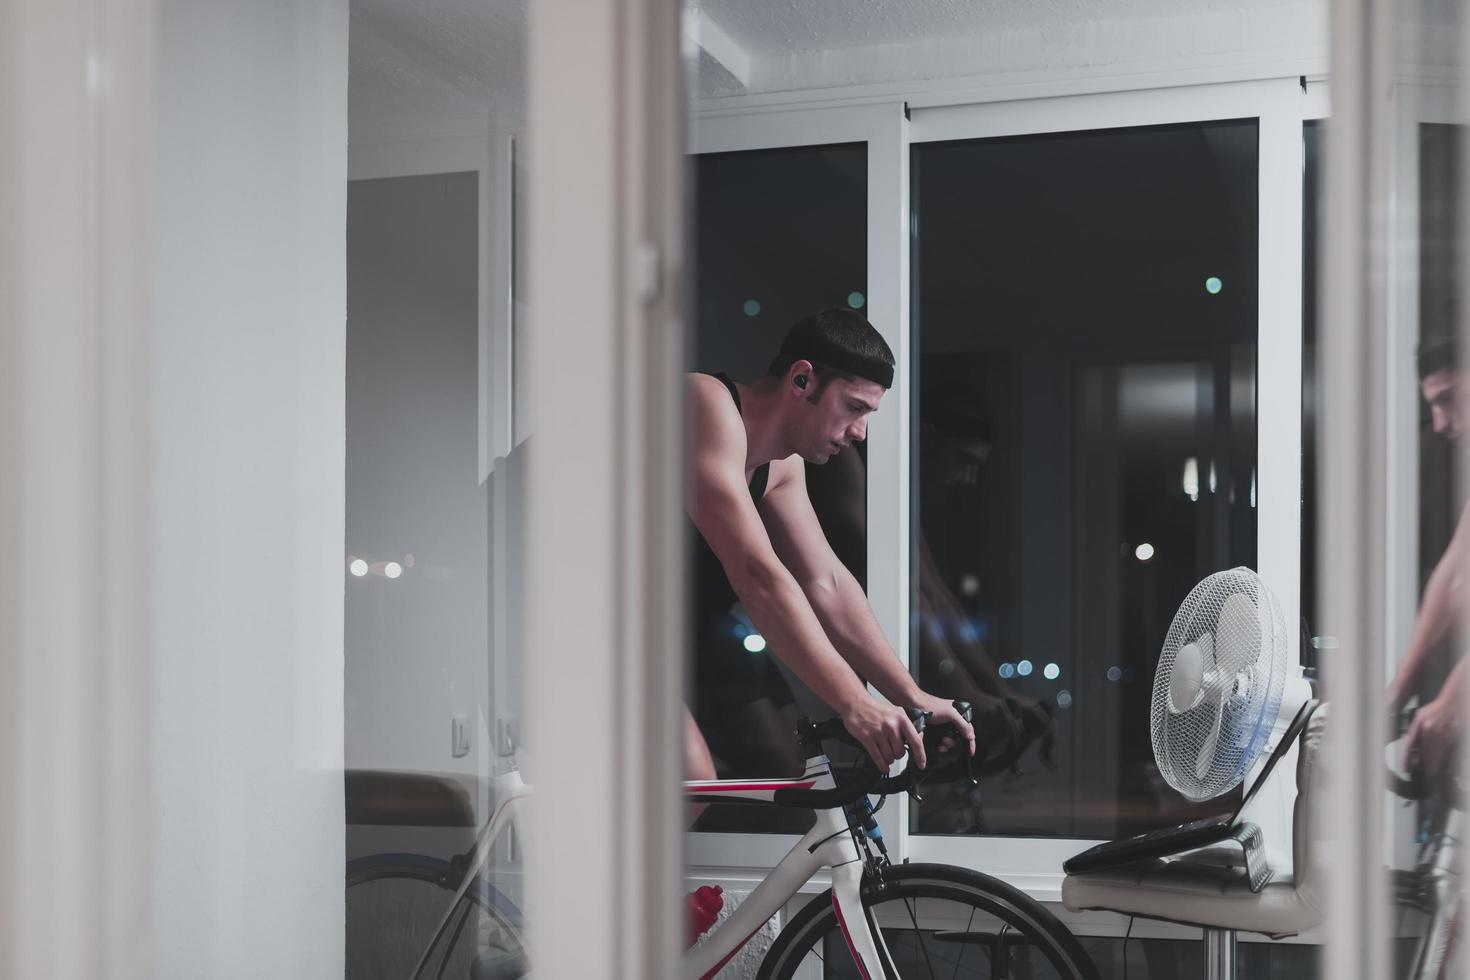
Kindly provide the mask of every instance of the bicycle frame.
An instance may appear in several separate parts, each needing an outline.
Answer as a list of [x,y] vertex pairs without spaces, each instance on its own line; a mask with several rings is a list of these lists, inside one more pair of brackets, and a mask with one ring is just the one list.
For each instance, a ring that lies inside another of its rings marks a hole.
[[[681,976],[706,980],[718,972],[820,869],[831,868],[833,904],[850,953],[864,978],[881,978],[887,953],[880,933],[870,928],[860,895],[865,863],[842,808],[816,810],[816,822],[728,919],[708,933],[703,943],[683,956]],[[466,893],[479,876],[500,837],[505,833],[532,792],[515,770],[495,778],[497,806],[469,852],[465,874],[409,980],[418,980],[447,930]],[[825,754],[808,759],[804,777],[743,780],[686,781],[685,794],[694,802],[773,802],[775,791],[786,788],[828,790],[835,785]]]
[[1410,980],[1436,980],[1445,976],[1458,975],[1458,970],[1447,969],[1461,962],[1459,844],[1464,825],[1465,811],[1453,805],[1443,817],[1443,825],[1436,832],[1427,850],[1426,860],[1420,867],[1424,892],[1432,907],[1426,928],[1418,944],[1412,964],[1407,975]]
[[521,807],[531,794],[531,788],[524,782],[519,771],[513,770],[496,777],[494,782],[496,805],[490,819],[479,833],[469,854],[466,872],[455,893],[410,976],[410,980],[418,980],[449,927],[450,923],[469,889],[478,878],[501,836],[512,823]]
[[[715,974],[822,868],[832,869],[832,900],[849,951],[862,978],[884,977],[882,964],[888,955],[880,933],[871,929],[861,901],[861,887],[865,865],[842,808],[816,810],[816,822],[724,923],[716,926],[703,943],[684,955],[681,976],[706,980]],[[774,792],[781,788],[830,789],[835,785],[826,756],[816,756],[806,762],[806,776],[795,779],[686,781],[685,794],[694,802],[772,801]]]

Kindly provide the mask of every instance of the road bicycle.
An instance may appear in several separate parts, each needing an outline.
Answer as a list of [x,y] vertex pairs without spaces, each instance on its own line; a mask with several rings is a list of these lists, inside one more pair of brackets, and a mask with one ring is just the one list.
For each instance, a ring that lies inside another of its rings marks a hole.
[[[926,714],[909,713],[923,735],[930,766],[921,772],[911,759],[897,776],[882,772],[863,753],[853,766],[835,765],[824,749],[829,741],[860,748],[838,719],[800,722],[797,733],[806,759],[803,776],[686,782],[685,791],[690,802],[760,804],[815,810],[815,823],[740,904],[684,955],[680,977],[711,979],[815,876],[829,874],[832,886],[789,918],[760,962],[757,980],[816,980],[827,977],[892,980],[1028,977],[1094,980],[1099,974],[1079,942],[1051,913],[1020,890],[980,872],[948,865],[891,863],[875,815],[888,796],[905,792],[917,795],[925,784],[947,777],[971,780],[965,741],[953,727],[927,724]],[[531,792],[514,771],[497,779],[497,806],[469,851],[448,861],[403,854],[376,855],[348,863],[348,890],[390,878],[404,877],[453,894],[407,980],[452,977],[474,980],[511,980],[534,972],[522,942],[522,915],[483,873],[492,850],[512,825]],[[472,954],[453,955],[471,924],[475,925]],[[968,718],[968,704],[955,705]]]

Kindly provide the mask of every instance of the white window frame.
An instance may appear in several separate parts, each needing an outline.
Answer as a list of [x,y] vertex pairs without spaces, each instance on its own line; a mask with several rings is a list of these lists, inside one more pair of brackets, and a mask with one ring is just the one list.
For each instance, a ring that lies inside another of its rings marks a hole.
[[[907,389],[912,352],[909,316],[909,152],[912,145],[926,142],[1247,118],[1259,119],[1258,506],[1258,568],[1279,597],[1290,622],[1300,617],[1303,124],[1327,116],[1327,89],[1319,74],[1268,79],[986,101],[983,93],[967,93],[962,104],[935,104],[933,96],[917,96],[928,104],[906,110],[902,101],[841,105],[843,92],[831,92],[828,105],[751,107],[705,112],[694,117],[689,150],[692,154],[858,142],[868,143],[868,281],[870,317],[893,347],[901,365],[894,391],[870,428],[868,501],[869,597],[888,638],[907,663],[909,659],[910,560],[910,398]],[[1059,904],[1063,860],[1095,841],[1006,837],[951,837],[908,833],[908,799],[892,799],[883,813],[884,831],[896,860],[939,861],[977,868],[1011,883],[1041,901]],[[687,845],[689,876],[738,884],[756,880],[795,840],[783,835],[696,834]],[[1068,917],[1072,925],[1089,934],[1109,934],[1120,919],[1095,915]],[[1178,927],[1140,924],[1134,935],[1176,935]],[[1296,631],[1292,631],[1292,653],[1298,655]]]
[[[1259,119],[1259,162],[1257,418],[1258,512],[1257,568],[1278,596],[1289,623],[1300,617],[1302,286],[1302,124],[1326,111],[1321,83],[1303,85],[1300,77],[913,110],[910,143],[1147,126],[1243,118]],[[1006,837],[951,837],[907,835],[904,856],[915,861],[947,861],[982,869],[1049,903],[1060,901],[1062,861],[1097,841]],[[1292,654],[1297,657],[1299,642],[1294,629],[1291,633]]]
[[443,119],[350,133],[348,181],[469,172],[478,174],[478,330],[479,386],[478,475],[483,484],[498,461],[525,437],[524,420],[516,417],[518,389],[515,374],[513,271],[515,197],[514,170],[521,139],[516,127],[494,126],[489,118]]

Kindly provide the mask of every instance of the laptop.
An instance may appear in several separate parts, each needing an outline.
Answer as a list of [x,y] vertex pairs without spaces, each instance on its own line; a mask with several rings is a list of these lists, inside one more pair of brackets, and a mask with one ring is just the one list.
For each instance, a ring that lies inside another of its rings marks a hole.
[[1301,707],[1266,763],[1257,779],[1243,796],[1234,811],[1095,845],[1067,860],[1062,867],[1069,874],[1086,873],[1140,861],[1167,857],[1215,844],[1231,837],[1233,828],[1241,813],[1269,776],[1276,765],[1296,741],[1320,702],[1311,700]]

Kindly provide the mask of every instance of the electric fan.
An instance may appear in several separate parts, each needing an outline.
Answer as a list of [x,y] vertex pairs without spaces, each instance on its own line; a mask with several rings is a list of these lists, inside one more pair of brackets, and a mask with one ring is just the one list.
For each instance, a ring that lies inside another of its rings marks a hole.
[[1252,569],[1241,567],[1209,575],[1188,594],[1170,626],[1155,673],[1151,710],[1152,744],[1157,765],[1166,782],[1192,801],[1215,798],[1240,784],[1276,729],[1286,727],[1310,696],[1310,688],[1291,659],[1285,618],[1274,596]]

